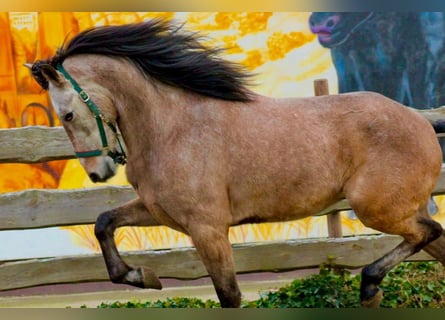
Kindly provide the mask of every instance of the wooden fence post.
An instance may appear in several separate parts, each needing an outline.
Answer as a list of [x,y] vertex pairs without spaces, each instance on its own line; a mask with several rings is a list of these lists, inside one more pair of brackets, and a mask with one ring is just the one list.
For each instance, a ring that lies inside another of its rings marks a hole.
[[[342,229],[340,212],[336,212],[331,214],[327,215],[328,235],[330,237],[338,238],[343,236]],[[314,81],[314,91],[316,96],[329,95],[329,88],[327,79],[318,79]]]

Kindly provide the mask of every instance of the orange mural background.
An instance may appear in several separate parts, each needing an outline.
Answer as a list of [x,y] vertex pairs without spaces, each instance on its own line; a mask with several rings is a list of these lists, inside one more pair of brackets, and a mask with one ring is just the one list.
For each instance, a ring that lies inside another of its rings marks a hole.
[[[274,97],[293,96],[313,96],[313,79],[328,78],[332,93],[336,92],[336,76],[331,60],[329,51],[321,47],[307,25],[309,12],[251,12],[247,13],[213,12],[157,12],[0,12],[0,112],[0,128],[11,128],[31,125],[60,126],[47,95],[32,78],[28,69],[23,64],[51,57],[64,40],[77,33],[93,26],[128,23],[156,17],[183,21],[187,29],[198,31],[209,37],[204,39],[212,46],[226,47],[226,58],[242,64],[257,75],[254,91]],[[57,188],[62,189],[94,187],[85,174],[77,160],[68,160],[29,165],[25,164],[0,164],[0,192],[9,192],[33,188]],[[316,217],[286,223],[249,225],[232,228],[229,234],[232,242],[258,241],[323,236],[327,234],[325,217]],[[116,242],[121,250],[150,249],[191,245],[188,237],[164,227],[148,228],[122,228],[116,232]],[[91,225],[60,228],[71,234],[74,243],[95,252],[100,251]],[[342,217],[345,235],[374,233],[346,212]],[[108,183],[126,185],[124,170],[120,167],[118,175]],[[443,220],[445,215],[441,210],[436,218]]]

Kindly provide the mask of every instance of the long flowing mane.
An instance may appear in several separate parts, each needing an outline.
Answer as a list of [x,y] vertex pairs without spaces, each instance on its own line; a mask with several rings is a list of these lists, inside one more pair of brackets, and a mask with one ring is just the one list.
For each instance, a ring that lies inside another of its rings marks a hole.
[[[96,27],[82,32],[75,36],[61,47],[53,58],[44,62],[55,66],[62,63],[67,58],[74,55],[87,54],[94,54],[124,57],[136,65],[145,75],[155,78],[164,83],[210,97],[226,100],[247,102],[251,100],[251,92],[247,87],[251,74],[247,73],[240,65],[224,60],[219,55],[222,49],[207,47],[201,43],[199,34],[185,31],[182,26],[162,19],[154,19],[147,21],[132,24]],[[37,68],[32,74],[45,90],[48,84],[47,84]]]

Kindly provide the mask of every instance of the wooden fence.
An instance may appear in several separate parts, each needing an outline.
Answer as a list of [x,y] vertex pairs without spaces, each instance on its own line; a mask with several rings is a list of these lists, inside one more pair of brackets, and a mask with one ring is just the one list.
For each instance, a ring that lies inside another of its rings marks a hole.
[[[234,251],[237,273],[271,271],[275,272],[316,267],[323,263],[329,263],[348,268],[358,268],[380,257],[398,244],[402,238],[386,235],[339,237],[239,244],[234,245]],[[42,190],[36,189],[0,194],[0,230],[18,230],[71,225],[93,224],[100,213],[122,204],[136,197],[131,187],[108,186],[89,189],[67,190]],[[108,281],[108,276],[101,254],[91,254],[68,257],[53,257],[0,262],[0,291],[48,284]],[[73,149],[62,127],[24,127],[12,129],[0,129],[0,163],[38,163],[47,161],[74,158]],[[143,265],[150,266],[160,278],[195,279],[207,274],[193,247],[164,250],[129,252],[121,254],[131,265]],[[320,215],[332,214],[349,208],[347,201],[342,200],[320,213]],[[433,194],[445,194],[445,170],[443,166],[441,176]],[[428,254],[421,252],[413,256],[409,260],[433,260]],[[440,117],[444,111],[441,107],[437,112],[429,111],[427,117]]]

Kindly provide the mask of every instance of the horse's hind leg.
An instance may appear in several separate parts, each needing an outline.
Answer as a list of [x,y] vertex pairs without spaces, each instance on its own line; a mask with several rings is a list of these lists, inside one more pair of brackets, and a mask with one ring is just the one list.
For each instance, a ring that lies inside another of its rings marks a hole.
[[441,236],[424,247],[423,249],[438,261],[441,262],[445,267],[445,232],[443,232]]
[[[399,263],[420,250],[442,235],[443,230],[440,224],[429,218],[425,208],[421,209],[421,214],[413,216],[410,220],[399,224],[396,228],[406,228],[404,233],[400,235],[404,236],[404,241],[386,255],[362,269],[362,279],[360,293],[361,302],[363,307],[378,307],[382,299],[382,293],[378,286],[383,279],[387,272]],[[386,227],[386,230],[380,231],[391,233],[391,227]]]
[[139,199],[135,199],[121,207],[102,213],[98,218],[95,225],[95,234],[99,242],[108,272],[111,281],[115,283],[123,283],[143,288],[148,288],[161,289],[162,286],[158,278],[152,270],[147,268],[141,267],[135,269],[127,265],[120,256],[115,243],[114,236],[114,232],[118,227],[127,226],[136,226],[159,225],[153,218]]
[[228,228],[208,226],[209,225],[195,225],[190,232],[194,245],[204,264],[212,280],[218,297],[222,307],[228,307],[235,308],[240,307],[241,301],[241,293],[236,280],[236,276],[234,264],[232,248],[228,238]]

